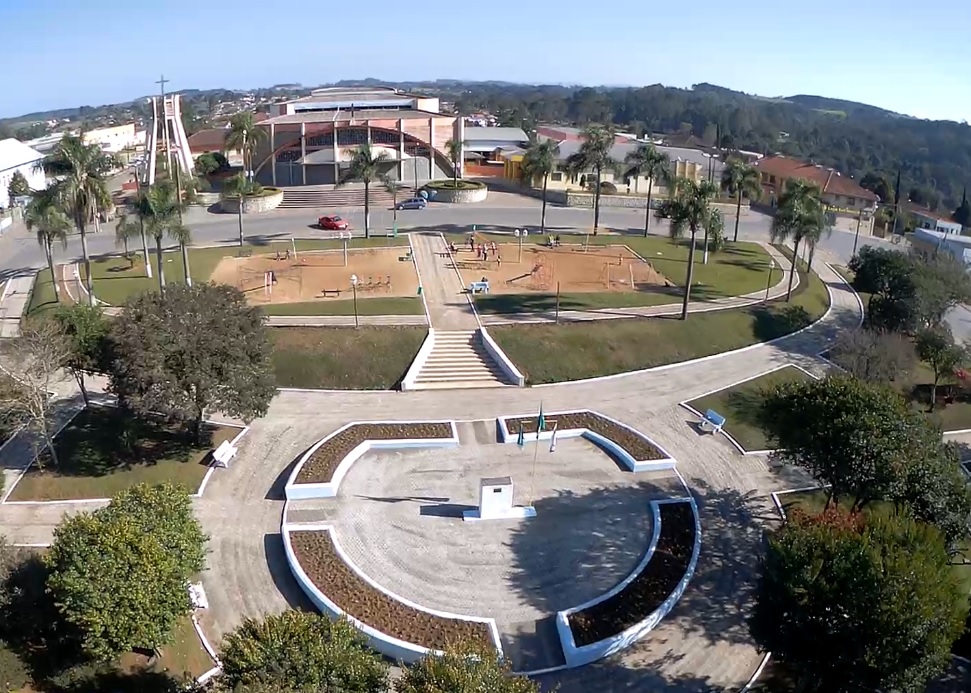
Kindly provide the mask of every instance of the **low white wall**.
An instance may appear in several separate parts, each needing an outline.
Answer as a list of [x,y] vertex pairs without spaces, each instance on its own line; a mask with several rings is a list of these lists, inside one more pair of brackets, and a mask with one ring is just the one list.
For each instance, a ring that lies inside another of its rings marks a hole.
[[[664,457],[659,460],[636,461],[633,456],[614,442],[595,432],[585,428],[577,429],[556,429],[557,438],[583,437],[600,446],[606,448],[620,459],[630,471],[637,473],[641,472],[670,470],[676,468],[676,460],[661,446],[649,437],[627,425],[603,414],[589,410],[573,410],[564,412],[543,412],[546,419],[552,419],[559,415],[578,413],[589,413],[594,414],[628,430],[645,440],[658,449]],[[500,434],[500,438],[503,443],[518,443],[518,432],[510,432],[507,420],[525,418],[533,415],[499,417],[497,418]],[[534,442],[538,440],[550,440],[553,434],[552,430],[546,430],[541,433],[525,433],[523,437],[526,442]]]
[[434,329],[429,327],[425,338],[421,346],[401,383],[401,390],[406,391],[414,389],[414,385],[419,373],[425,364],[434,346]]
[[[337,497],[340,482],[354,463],[365,453],[372,449],[455,447],[460,445],[455,421],[428,420],[426,421],[373,421],[348,423],[314,444],[301,458],[295,466],[285,486],[285,495],[288,500],[300,500]],[[353,426],[382,424],[399,425],[416,424],[419,423],[448,423],[452,433],[450,438],[407,439],[366,440],[359,444],[344,457],[335,469],[330,482],[300,483],[296,481],[304,465],[321,446],[334,436]]]
[[[695,502],[692,498],[676,498],[650,502],[653,521],[651,541],[643,559],[629,576],[607,593],[584,604],[557,613],[556,624],[567,667],[579,667],[616,653],[629,647],[655,628],[681,598],[695,571],[700,552],[701,536],[700,520]],[[661,533],[660,504],[685,502],[690,504],[695,519],[695,535],[691,558],[684,575],[670,595],[647,617],[616,635],[584,646],[577,647],[567,618],[572,614],[594,606],[614,596],[625,588],[647,568],[656,548]]]
[[305,594],[322,613],[334,619],[345,618],[365,636],[370,647],[390,658],[411,664],[427,654],[441,655],[441,651],[430,649],[392,637],[374,628],[346,613],[327,597],[313,582],[301,567],[294,554],[290,535],[291,531],[327,531],[340,558],[362,581],[391,598],[409,607],[438,617],[486,624],[489,628],[492,641],[501,658],[503,654],[498,628],[493,618],[471,617],[428,609],[396,595],[372,580],[355,565],[344,552],[333,532],[333,528],[328,525],[284,525],[282,531],[285,553],[291,572]]
[[506,376],[519,387],[525,387],[525,377],[497,344],[488,333],[484,326],[479,329],[484,348],[495,361]]

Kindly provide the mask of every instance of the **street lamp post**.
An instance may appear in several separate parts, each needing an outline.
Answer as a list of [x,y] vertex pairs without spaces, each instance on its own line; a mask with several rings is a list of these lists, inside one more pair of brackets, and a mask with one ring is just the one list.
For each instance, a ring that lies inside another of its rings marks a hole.
[[518,263],[522,263],[523,247],[524,240],[528,235],[528,230],[525,228],[521,229],[523,230],[517,229],[513,232],[518,239]]
[[769,298],[769,294],[773,272],[775,265],[774,259],[770,257],[769,260],[767,282],[766,286],[765,295],[763,302],[767,302]]
[[354,312],[355,328],[359,328],[359,318],[357,302],[357,295],[356,288],[358,284],[359,280],[356,274],[351,274],[351,281],[353,296],[353,306]]
[[339,231],[339,237],[342,241],[343,247],[343,266],[347,267],[348,261],[348,243],[351,236],[350,232]]

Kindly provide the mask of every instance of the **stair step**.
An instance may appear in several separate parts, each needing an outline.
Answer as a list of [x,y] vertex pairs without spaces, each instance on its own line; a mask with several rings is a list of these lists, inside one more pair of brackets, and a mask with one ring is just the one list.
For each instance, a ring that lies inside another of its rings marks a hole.
[[416,382],[413,387],[416,389],[430,390],[435,389],[478,389],[487,388],[512,387],[500,382],[470,381],[448,381],[446,382]]

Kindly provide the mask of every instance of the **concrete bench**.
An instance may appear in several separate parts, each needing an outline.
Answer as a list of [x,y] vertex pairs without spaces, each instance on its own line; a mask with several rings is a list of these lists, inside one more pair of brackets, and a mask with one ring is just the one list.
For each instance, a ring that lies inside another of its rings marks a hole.
[[232,445],[229,441],[223,441],[213,453],[213,458],[216,463],[216,466],[223,468],[228,467],[231,460],[237,453],[238,449]]
[[468,291],[470,294],[483,293],[489,294],[490,290],[489,282],[476,281],[478,282],[471,282],[468,287]]
[[703,431],[709,424],[712,428],[712,432],[713,434],[721,432],[726,421],[726,418],[711,409],[708,409],[702,417],[701,428]]

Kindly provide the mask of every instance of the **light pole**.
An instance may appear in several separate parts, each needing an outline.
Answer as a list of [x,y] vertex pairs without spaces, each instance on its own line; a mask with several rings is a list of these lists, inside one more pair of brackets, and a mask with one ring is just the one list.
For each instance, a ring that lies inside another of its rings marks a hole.
[[774,259],[770,257],[769,260],[767,281],[765,295],[763,302],[768,302],[769,294],[773,272],[775,265]]
[[355,328],[359,328],[359,319],[357,303],[357,296],[356,289],[359,280],[356,274],[351,274],[351,281],[353,296],[353,304],[354,312]]
[[[347,267],[348,261],[348,243],[351,236],[350,232],[339,231],[339,237],[342,241],[343,247],[343,266]],[[356,281],[356,276],[352,276],[352,282]]]
[[854,256],[856,255],[859,236],[861,228],[863,214],[863,210],[861,209],[858,216],[858,222],[856,228],[854,239],[852,254]]
[[528,230],[524,228],[523,230],[517,229],[513,232],[518,239],[518,263],[522,263],[523,247],[524,240],[528,234]]

